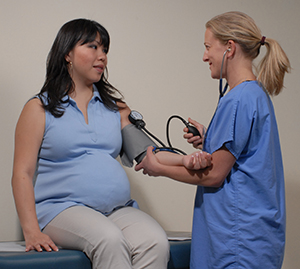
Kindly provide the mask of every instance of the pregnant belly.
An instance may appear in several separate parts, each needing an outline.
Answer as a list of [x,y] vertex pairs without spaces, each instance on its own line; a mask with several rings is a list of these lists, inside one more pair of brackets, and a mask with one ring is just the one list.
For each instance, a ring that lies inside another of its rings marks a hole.
[[48,165],[41,161],[39,169],[40,173],[38,175],[35,188],[37,202],[51,202],[55,203],[72,202],[83,204],[105,213],[109,212],[118,206],[125,205],[130,199],[130,185],[126,174],[119,162],[107,154],[98,154],[97,156],[88,153],[75,160],[72,160],[72,164],[68,162]]

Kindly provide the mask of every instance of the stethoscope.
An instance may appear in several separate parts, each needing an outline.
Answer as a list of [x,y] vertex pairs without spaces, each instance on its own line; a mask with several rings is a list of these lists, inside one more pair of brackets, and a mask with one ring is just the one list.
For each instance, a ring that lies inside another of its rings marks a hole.
[[[222,77],[223,73],[223,67],[225,59],[226,54],[231,51],[231,48],[229,48],[224,52],[222,60],[220,73],[219,86],[219,94],[218,105],[219,103],[221,98],[223,97],[227,90],[229,85],[228,85],[227,81],[224,87],[223,89],[223,81]],[[203,147],[204,145],[205,139],[208,131],[210,128],[210,123],[206,130],[203,137]],[[214,114],[215,116],[215,113]]]
[[220,73],[219,88],[219,99],[221,99],[224,95],[228,88],[228,84],[227,82],[225,86],[223,90],[222,75],[223,67],[226,54],[226,53],[231,51],[230,47],[229,49],[228,49],[224,52],[222,60]]

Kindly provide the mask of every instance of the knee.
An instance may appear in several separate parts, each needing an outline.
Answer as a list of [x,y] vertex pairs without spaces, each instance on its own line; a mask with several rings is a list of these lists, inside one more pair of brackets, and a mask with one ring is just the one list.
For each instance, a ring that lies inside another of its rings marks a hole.
[[156,255],[160,255],[164,256],[168,255],[170,247],[169,242],[165,233],[163,232],[159,232],[161,233],[148,233],[148,235],[144,237],[145,243],[144,241],[145,250],[151,252]]
[[95,237],[94,241],[93,239],[94,244],[90,246],[90,250],[86,254],[91,260],[94,268],[131,268],[131,256],[130,249],[121,231],[117,229],[112,229]]
[[109,250],[115,250],[118,248],[128,248],[128,246],[125,238],[124,237],[122,232],[118,229],[110,229],[110,230],[103,233],[101,235],[98,239],[98,243],[97,245],[104,249]]
[[141,245],[137,246],[133,254],[134,259],[133,260],[133,268],[167,268],[167,264],[169,259],[169,251],[170,247],[169,242],[165,234],[166,233],[156,233],[150,232],[145,235]]
[[155,249],[157,253],[159,253],[167,255],[169,252],[170,247],[168,239],[165,233],[160,233],[162,234],[158,234],[155,236],[153,236],[153,240],[152,238],[154,244],[153,246]]

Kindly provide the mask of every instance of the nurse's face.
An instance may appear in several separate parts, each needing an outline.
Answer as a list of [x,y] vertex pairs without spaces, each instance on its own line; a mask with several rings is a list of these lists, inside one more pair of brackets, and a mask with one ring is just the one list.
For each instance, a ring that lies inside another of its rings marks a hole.
[[[207,28],[205,34],[205,41],[204,43],[205,47],[205,51],[203,57],[203,61],[208,63],[211,71],[211,77],[215,79],[219,79],[220,77],[220,73],[223,56],[227,48],[227,46],[223,44],[216,38],[215,37],[212,32],[209,28]],[[223,72],[222,77],[226,77],[226,71],[225,73],[226,68],[223,68]]]

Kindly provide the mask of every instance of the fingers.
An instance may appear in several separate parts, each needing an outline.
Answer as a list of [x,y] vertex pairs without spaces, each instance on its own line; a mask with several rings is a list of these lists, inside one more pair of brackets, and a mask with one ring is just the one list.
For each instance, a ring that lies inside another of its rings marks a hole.
[[195,153],[191,156],[191,157],[188,163],[188,168],[195,170],[203,169],[211,165],[211,156],[210,154],[205,152],[200,151]]
[[194,162],[194,169],[197,170],[201,169],[202,168],[201,164],[202,162],[202,158],[201,160],[200,154],[203,152],[198,153],[198,151],[195,155]]
[[44,250],[48,252],[54,251],[58,251],[59,250],[58,248],[51,239],[48,240],[42,243],[28,244],[26,244],[26,246],[25,251],[27,252],[33,250],[37,250],[35,251],[42,252]]
[[211,166],[211,154],[210,154],[206,152],[202,152],[201,150],[200,156],[201,154],[201,159],[200,163],[201,165],[201,169]]
[[33,250],[35,250],[39,252],[43,252],[43,250],[47,251],[48,252],[55,251],[59,251],[58,247],[53,243],[51,244],[37,244],[33,246],[26,247],[25,251],[27,252]]
[[140,171],[138,170],[142,169],[142,162],[140,162],[140,163],[136,165],[134,169],[136,170],[134,171]]
[[210,153],[209,155],[208,152],[205,157],[207,162],[207,166],[211,166],[211,162],[212,158]]
[[35,251],[41,252],[44,250],[42,249],[40,244],[36,244],[34,245],[26,245],[25,251],[28,252],[32,250],[37,250]]
[[183,136],[184,138],[189,140],[190,139],[194,139],[196,137],[201,138],[199,136],[195,136],[191,133],[185,133]]
[[192,124],[197,128],[201,135],[201,137],[199,136],[195,136],[191,133],[188,133],[188,128],[185,127],[183,130],[185,133],[183,136],[186,140],[187,138],[187,142],[193,145],[194,148],[198,149],[202,149],[203,137],[205,133],[205,129],[204,126],[195,121],[190,118],[189,117],[189,122]]
[[144,159],[145,161],[147,157],[150,158],[151,156],[152,154],[153,156],[153,148],[155,147],[149,146],[147,149],[147,153],[146,155],[140,163],[135,166],[135,171],[140,171],[138,170],[144,169],[143,172],[145,174],[147,174],[144,168]]
[[204,156],[203,152],[201,151],[199,155],[200,155],[199,159],[199,163],[200,169],[206,168],[207,166],[207,161],[205,157]]
[[58,251],[58,247],[52,242],[52,239],[50,242],[42,245],[42,248],[49,252],[53,251],[51,250],[55,251]]
[[202,144],[202,138],[199,136],[195,136],[191,133],[187,133],[182,136],[186,139],[187,139],[187,142],[191,144],[195,143],[199,143],[200,141]]
[[198,149],[202,149],[203,146],[202,143],[203,140],[201,139],[197,139],[199,140],[196,140],[192,143],[194,148]]
[[27,252],[35,249],[33,246],[28,246],[26,245],[25,251]]
[[198,127],[201,127],[203,125],[194,120],[190,118],[188,118],[188,122],[192,124],[198,129]]
[[189,123],[193,124],[198,130],[203,138],[204,134],[205,135],[206,130],[205,126],[201,124],[196,121],[191,119],[190,117],[189,120],[188,118]]
[[195,157],[193,154],[189,160],[187,168],[191,169],[195,169],[195,161],[196,163]]

